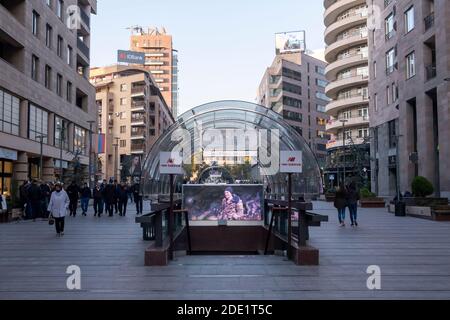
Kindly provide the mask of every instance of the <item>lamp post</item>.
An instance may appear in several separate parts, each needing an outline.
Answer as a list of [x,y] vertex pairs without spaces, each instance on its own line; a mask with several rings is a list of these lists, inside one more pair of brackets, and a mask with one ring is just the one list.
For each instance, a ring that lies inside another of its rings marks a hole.
[[62,123],[58,125],[59,135],[59,144],[60,158],[59,163],[60,173],[60,177],[59,179],[62,184],[63,182],[63,143],[65,139],[65,129],[63,123],[61,122]]
[[93,136],[92,129],[93,125],[96,121],[90,120],[92,121],[86,121],[88,122],[90,126],[89,133],[89,174],[89,187],[92,189],[94,187],[93,168],[92,156],[93,152],[92,143],[92,134]]
[[117,177],[118,165],[118,152],[119,142],[120,138],[116,137],[115,138],[116,142],[113,146],[115,147],[115,151],[114,172],[114,179],[118,181]]
[[343,152],[343,186],[345,186],[346,182],[346,159],[345,142],[345,124],[349,121],[346,119],[340,119],[339,121],[342,123],[343,127],[342,126],[343,140],[343,148],[342,146]]
[[47,135],[39,135],[35,137],[38,139],[39,139],[40,145],[40,155],[39,176],[39,180],[42,180],[43,166],[43,141],[46,137],[47,139]]

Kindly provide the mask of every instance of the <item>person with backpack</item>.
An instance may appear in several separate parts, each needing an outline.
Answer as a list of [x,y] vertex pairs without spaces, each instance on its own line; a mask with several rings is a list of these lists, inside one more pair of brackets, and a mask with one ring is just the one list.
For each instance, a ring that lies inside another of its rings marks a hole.
[[92,193],[90,188],[89,188],[87,183],[84,183],[83,187],[81,190],[81,204],[82,214],[83,216],[87,216],[87,213],[90,199],[92,198]]
[[358,226],[357,219],[357,214],[358,202],[360,199],[359,191],[357,189],[356,184],[352,181],[347,188],[347,205],[349,209],[351,224],[352,227],[356,227]]
[[341,227],[345,227],[345,210],[347,206],[347,196],[346,191],[344,187],[338,187],[336,193],[334,203],[335,208],[338,210],[338,216],[339,222]]

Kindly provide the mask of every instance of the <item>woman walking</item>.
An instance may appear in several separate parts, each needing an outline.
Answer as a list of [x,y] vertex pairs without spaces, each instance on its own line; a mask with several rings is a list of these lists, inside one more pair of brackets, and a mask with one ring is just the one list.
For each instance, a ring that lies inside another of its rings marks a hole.
[[351,226],[353,227],[357,227],[358,226],[357,219],[357,207],[358,201],[360,198],[359,193],[354,182],[353,182],[348,186],[347,191],[347,202],[349,210],[351,222]]
[[49,210],[51,216],[55,219],[55,224],[57,236],[64,236],[64,227],[65,217],[69,208],[70,200],[66,192],[62,189],[61,184],[57,183],[55,186],[55,191],[51,195],[50,202],[48,208],[48,212]]
[[338,214],[339,222],[341,227],[345,227],[345,209],[347,205],[347,198],[346,191],[344,187],[338,187],[335,198],[334,205],[337,210],[338,210]]

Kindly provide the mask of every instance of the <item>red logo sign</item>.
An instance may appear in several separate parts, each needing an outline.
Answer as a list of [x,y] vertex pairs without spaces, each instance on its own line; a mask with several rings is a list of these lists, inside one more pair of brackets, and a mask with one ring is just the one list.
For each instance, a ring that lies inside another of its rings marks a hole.
[[174,164],[174,159],[170,158],[167,160],[167,164]]
[[288,162],[295,162],[296,158],[297,157],[290,157],[288,160]]

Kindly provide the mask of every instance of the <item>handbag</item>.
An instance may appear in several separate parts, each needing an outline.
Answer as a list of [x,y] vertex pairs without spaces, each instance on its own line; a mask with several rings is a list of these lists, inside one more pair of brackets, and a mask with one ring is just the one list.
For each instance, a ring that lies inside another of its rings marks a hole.
[[55,220],[52,214],[50,212],[50,214],[48,218],[48,222],[50,226],[51,224],[51,226],[55,224]]

